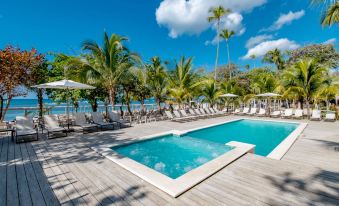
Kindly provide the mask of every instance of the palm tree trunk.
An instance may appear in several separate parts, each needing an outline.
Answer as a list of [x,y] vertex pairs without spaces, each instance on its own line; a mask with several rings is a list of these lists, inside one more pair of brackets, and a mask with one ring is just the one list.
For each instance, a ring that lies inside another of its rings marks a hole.
[[161,103],[159,98],[156,98],[157,106],[160,113],[162,114],[161,107]]
[[219,49],[219,37],[220,33],[219,35],[220,20],[218,20],[217,25],[217,41],[216,56],[215,65],[215,69],[214,73],[215,71],[214,78],[216,82],[217,79],[217,69],[218,65]]
[[310,118],[310,106],[308,98],[306,101],[307,113],[307,117]]
[[113,112],[115,110],[114,106],[115,108],[115,88],[113,85],[109,90],[109,98],[111,103],[112,109]]
[[231,69],[230,65],[231,67],[230,62],[230,52],[229,47],[228,40],[226,40],[227,49],[228,53],[228,66],[230,74],[230,79],[232,79],[232,73]]
[[4,120],[3,119],[3,106],[4,100],[2,95],[0,95],[0,121]]
[[42,89],[38,89],[37,91],[37,95],[39,107],[39,121],[43,120],[42,119],[43,113],[43,93]]
[[9,107],[11,101],[13,97],[14,96],[10,95],[9,94],[6,106],[3,113],[2,120],[3,120]]
[[144,100],[145,102],[144,98],[141,98],[140,101],[141,106],[141,110],[142,114],[145,114],[145,109]]

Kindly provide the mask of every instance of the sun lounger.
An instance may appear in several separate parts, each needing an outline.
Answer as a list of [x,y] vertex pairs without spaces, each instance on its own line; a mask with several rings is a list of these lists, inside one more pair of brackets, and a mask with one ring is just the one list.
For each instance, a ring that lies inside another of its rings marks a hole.
[[199,110],[201,109],[194,109],[195,113],[196,113],[201,116],[205,118],[208,118],[210,116],[205,113],[203,113]]
[[210,108],[206,108],[204,109],[206,113],[212,116],[218,116],[218,114],[217,114],[213,111],[210,110]]
[[314,110],[313,109],[312,114],[310,119],[316,121],[320,121],[321,119],[321,111],[319,110]]
[[221,111],[216,108],[212,108],[210,109],[214,110],[215,113],[222,115],[226,115],[228,113],[225,111]]
[[181,116],[179,112],[176,110],[174,110],[173,113],[175,117],[175,119],[179,120],[180,121],[190,120],[193,118],[189,117],[185,117]]
[[197,117],[195,116],[191,116],[187,114],[185,110],[180,110],[180,112],[183,118],[184,117],[189,118],[193,120],[197,119]]
[[301,109],[296,109],[295,112],[294,116],[293,117],[293,118],[298,119],[302,119],[303,117],[303,110]]
[[249,108],[247,107],[245,107],[242,112],[239,113],[239,115],[247,115],[249,112]]
[[293,110],[291,109],[287,109],[283,112],[285,113],[280,117],[285,118],[291,118],[293,114]]
[[76,128],[80,128],[83,132],[83,134],[86,130],[88,132],[90,131],[94,131],[92,130],[98,131],[98,128],[96,124],[92,124],[88,123],[88,122],[86,118],[85,113],[75,113],[74,118],[74,123],[76,127]]
[[253,107],[249,110],[251,111],[247,114],[253,116],[257,113],[257,108],[255,107]]
[[199,110],[202,115],[206,115],[206,116],[210,117],[213,116],[208,113],[202,108],[199,109]]
[[260,108],[258,113],[257,114],[258,117],[261,117],[266,116],[266,110],[261,108]]
[[234,109],[236,110],[231,113],[235,115],[241,114],[240,113],[240,109]]
[[47,138],[51,137],[50,136],[51,133],[53,137],[56,137],[52,134],[61,134],[61,136],[67,136],[67,130],[63,127],[60,126],[59,123],[58,117],[55,115],[45,115],[43,116],[44,124],[44,128],[47,132]]
[[113,122],[106,122],[102,113],[98,112],[93,112],[91,113],[92,119],[94,124],[97,124],[100,128],[101,129],[107,128],[110,129],[110,128],[114,130],[114,125],[117,123]]
[[107,113],[109,114],[108,115],[109,121],[114,123],[114,122],[118,124],[120,128],[125,127],[131,127],[131,122],[132,122],[130,118],[130,121],[129,121],[125,119],[121,118],[120,114],[117,112],[111,111]]
[[[21,116],[17,116],[16,118],[15,131],[15,138],[17,143],[20,141],[24,141],[24,139],[23,138],[27,136],[35,137],[37,138],[33,140],[38,140],[39,136],[38,135],[38,129],[34,127],[33,120],[30,118]],[[19,138],[20,137],[23,139],[19,140]]]
[[327,112],[325,117],[324,120],[324,121],[328,121],[335,122],[336,120],[336,116],[335,112]]
[[281,116],[281,111],[273,111],[270,115],[270,117],[276,118]]
[[196,117],[199,118],[205,118],[206,116],[205,115],[201,115],[194,112],[193,109],[190,109],[188,110],[191,115]]

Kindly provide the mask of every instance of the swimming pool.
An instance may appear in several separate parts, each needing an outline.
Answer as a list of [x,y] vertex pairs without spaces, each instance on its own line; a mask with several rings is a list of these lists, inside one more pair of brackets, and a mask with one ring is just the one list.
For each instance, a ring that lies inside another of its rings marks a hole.
[[180,136],[172,134],[130,144],[111,148],[122,155],[130,158],[163,174],[174,179],[231,150],[233,148],[224,144],[231,141],[235,141],[247,143],[255,145],[255,153],[259,155],[266,156],[299,125],[295,123],[287,123],[266,121],[248,120],[240,120],[232,122],[210,127],[192,131],[184,134]]
[[306,123],[287,122],[262,120],[244,119],[236,119],[219,123],[207,125],[203,127],[183,131],[173,130],[157,134],[141,137],[139,141],[135,141],[127,144],[99,145],[91,148],[97,152],[146,181],[150,183],[174,197],[178,196],[247,153],[253,153],[275,159],[281,159],[302,132],[307,125]]
[[161,137],[122,146],[115,147],[111,148],[120,154],[128,157],[174,179],[209,161],[229,151],[234,148],[223,144],[217,143],[202,139],[194,138],[186,135],[182,136],[172,135],[166,135]]

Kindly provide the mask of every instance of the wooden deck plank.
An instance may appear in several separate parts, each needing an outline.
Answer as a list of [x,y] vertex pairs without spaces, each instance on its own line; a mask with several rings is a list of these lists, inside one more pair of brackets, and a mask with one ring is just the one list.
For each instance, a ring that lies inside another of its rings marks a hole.
[[33,205],[46,205],[44,198],[37,180],[36,175],[31,162],[29,156],[25,143],[21,143],[20,146],[21,151],[22,155],[23,162],[25,162],[24,166],[26,177],[28,184],[30,194]]
[[[96,181],[92,181],[94,182],[87,182],[88,187],[86,188],[90,189],[87,191],[94,197],[96,196],[92,194],[99,194],[100,197],[99,198],[95,198],[96,202],[100,205],[100,204],[107,205],[113,204],[113,201],[112,201],[104,195],[105,191],[106,190],[99,190],[91,191],[91,186],[95,185]],[[71,172],[75,174],[76,180],[74,181],[81,181],[83,185],[84,184],[83,181],[84,174],[74,170],[78,169],[77,168],[77,165],[73,163],[66,167],[71,170]],[[61,158],[57,155],[58,161],[60,161],[60,167],[62,167],[66,168],[65,164],[60,160],[63,158]],[[47,141],[44,145],[44,149],[46,150],[50,149],[49,148]],[[52,152],[55,154],[58,154],[57,150],[56,152],[57,147],[52,147],[54,151]],[[99,202],[102,200],[104,200],[103,202]],[[61,156],[63,157],[65,156]]]
[[2,137],[1,140],[1,144],[0,163],[0,205],[6,205],[6,191],[7,171],[7,156],[8,138],[6,137]]
[[[94,182],[100,189],[106,193],[109,191],[113,192],[108,195],[114,203],[117,201],[121,201],[122,197],[126,204],[131,203],[131,199],[132,201],[135,194],[131,194],[131,196],[125,194],[127,190],[123,190],[118,187],[118,185],[111,185],[112,181],[104,174],[101,172],[106,171],[106,170],[102,168],[98,168],[96,164],[88,163],[81,165],[77,164],[79,171],[88,178],[90,179],[94,179],[99,176],[101,177],[98,181],[98,179]],[[61,149],[61,151],[66,151],[69,149],[65,147],[59,149]],[[153,203],[148,201],[146,205],[155,204]],[[135,199],[133,200],[138,202],[138,204],[142,204],[142,203]],[[69,156],[62,156],[65,158],[72,158]],[[78,161],[80,162],[82,161],[81,157]],[[74,147],[70,149],[74,151]],[[87,153],[88,155],[87,151],[82,151]],[[55,148],[54,145],[53,148]],[[89,151],[92,152],[94,151]]]
[[8,147],[8,151],[7,170],[7,205],[9,205],[14,206],[19,205],[19,198],[17,178],[16,172],[16,168],[15,166],[17,161],[15,157],[15,145],[10,143],[9,143]]
[[62,184],[59,182],[57,176],[54,172],[52,168],[56,166],[57,165],[49,164],[51,163],[46,160],[45,161],[45,156],[43,155],[44,151],[40,148],[39,148],[35,150],[35,152],[39,161],[42,162],[43,162],[44,173],[45,173],[48,180],[61,205],[73,205],[63,188]]
[[41,162],[39,161],[33,148],[31,143],[27,143],[29,144],[26,144],[26,148],[29,155],[30,160],[32,165],[41,190],[46,204],[49,206],[58,206],[60,205],[58,200],[53,191],[42,168],[43,166]]
[[21,206],[31,206],[33,205],[29,189],[27,178],[31,178],[29,177],[27,177],[25,172],[24,165],[25,164],[27,164],[27,162],[24,162],[22,158],[21,149],[20,145],[16,144],[15,145],[15,157],[17,160],[15,167],[16,165],[16,173],[18,185],[18,189],[19,201]]

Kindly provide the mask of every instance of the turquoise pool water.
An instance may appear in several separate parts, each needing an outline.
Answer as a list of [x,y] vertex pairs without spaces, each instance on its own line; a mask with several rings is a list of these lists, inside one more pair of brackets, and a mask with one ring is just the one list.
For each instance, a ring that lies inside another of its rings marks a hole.
[[123,146],[113,147],[112,149],[119,153],[153,169],[174,179],[203,164],[231,150],[232,147],[202,139],[192,138],[188,136],[180,136],[169,135],[145,141],[135,143]]
[[249,120],[241,120],[193,131],[179,137],[174,135],[169,135],[130,144],[111,148],[122,155],[130,158],[134,160],[174,179],[203,164],[231,150],[233,148],[224,145],[231,141],[237,141],[256,145],[255,149],[255,153],[259,155],[266,156],[292,132],[297,128],[298,124],[294,123],[289,123]]

